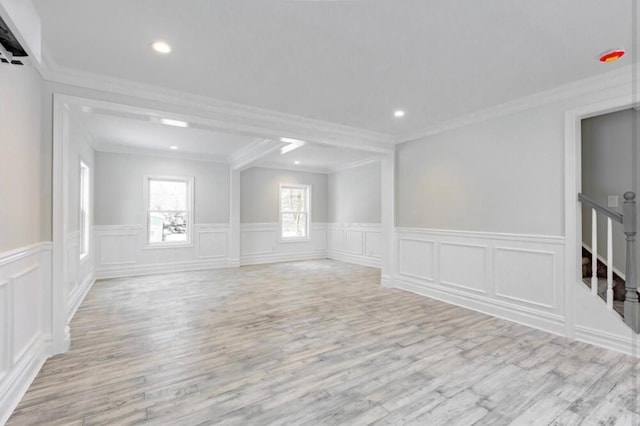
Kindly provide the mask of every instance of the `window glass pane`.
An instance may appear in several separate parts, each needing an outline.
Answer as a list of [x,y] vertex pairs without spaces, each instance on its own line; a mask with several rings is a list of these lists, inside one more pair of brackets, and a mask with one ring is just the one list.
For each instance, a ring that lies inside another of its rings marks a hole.
[[187,182],[173,181],[149,180],[149,210],[172,210],[183,211],[187,210]]
[[88,166],[81,161],[80,164],[80,219],[79,217],[80,225],[80,256],[82,257],[88,254],[89,250],[89,226],[90,224],[89,219],[90,193],[89,170]]
[[149,243],[170,242],[187,242],[187,236],[188,212],[151,212],[149,215]]
[[282,213],[282,237],[306,237],[307,225],[307,217],[306,213]]
[[283,187],[281,191],[282,202],[281,211],[286,212],[306,212],[306,194],[307,190],[304,188],[295,188]]

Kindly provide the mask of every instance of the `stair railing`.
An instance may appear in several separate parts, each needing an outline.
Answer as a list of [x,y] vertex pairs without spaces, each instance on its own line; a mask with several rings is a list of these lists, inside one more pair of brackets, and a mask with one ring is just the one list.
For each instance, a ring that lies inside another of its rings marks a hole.
[[598,213],[607,217],[607,282],[606,301],[608,309],[613,310],[613,254],[612,231],[612,222],[615,221],[623,225],[626,241],[625,299],[624,304],[624,321],[636,333],[640,332],[640,301],[638,295],[636,272],[636,265],[635,242],[637,229],[636,216],[636,193],[627,191],[624,196],[623,215],[599,204],[583,194],[578,194],[578,200],[584,205],[591,208],[592,212],[592,265],[591,288],[592,294],[597,295],[598,289],[597,267],[598,263],[597,217]]

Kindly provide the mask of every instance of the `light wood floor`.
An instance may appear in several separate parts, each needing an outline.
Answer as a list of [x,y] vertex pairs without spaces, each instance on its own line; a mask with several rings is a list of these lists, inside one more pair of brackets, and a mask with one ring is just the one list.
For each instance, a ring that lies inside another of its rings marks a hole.
[[321,260],[219,270],[101,281],[96,283],[72,323],[72,346],[69,353],[49,359],[8,424],[155,424],[159,425],[238,424],[328,424],[513,425],[636,424],[638,420],[638,360],[402,291],[379,288],[379,271],[329,260]]

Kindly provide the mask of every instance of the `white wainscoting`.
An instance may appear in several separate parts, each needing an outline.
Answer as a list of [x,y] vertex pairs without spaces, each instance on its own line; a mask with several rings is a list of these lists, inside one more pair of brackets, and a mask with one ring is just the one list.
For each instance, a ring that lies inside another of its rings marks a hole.
[[240,225],[240,265],[246,265],[323,258],[327,258],[327,226],[323,223],[312,223],[310,227],[310,239],[301,241],[282,241],[279,237],[279,223],[246,223]]
[[330,223],[327,227],[327,235],[328,257],[336,260],[372,267],[380,268],[381,262],[381,224],[353,223],[348,224],[340,223]]
[[95,278],[109,278],[218,268],[231,266],[229,256],[229,224],[195,224],[192,237],[192,244],[188,246],[172,247],[147,247],[145,227],[141,225],[122,225],[94,226],[95,242],[94,246],[95,260]]
[[[77,310],[95,281],[94,264],[94,251],[90,250],[86,257],[80,259],[80,231],[74,231],[66,234],[65,239],[65,255],[64,282],[68,289],[67,314],[67,322],[70,323]],[[91,235],[90,240],[94,237]]]
[[45,242],[0,254],[0,424],[4,424],[25,393],[45,361],[50,351],[51,333],[51,270],[52,246],[50,242]]
[[563,275],[564,237],[558,237],[434,230],[411,228],[397,228],[395,232],[397,260],[394,282],[395,287],[510,320],[558,334],[565,335],[565,313]]

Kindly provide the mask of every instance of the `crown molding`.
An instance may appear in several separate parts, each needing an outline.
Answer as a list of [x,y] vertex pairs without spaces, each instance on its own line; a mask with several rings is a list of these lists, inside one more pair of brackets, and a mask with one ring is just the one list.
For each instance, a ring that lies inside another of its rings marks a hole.
[[267,139],[261,139],[238,150],[227,157],[226,160],[231,166],[231,170],[239,170],[241,171],[250,167],[255,164],[268,155],[280,149],[284,144],[280,142]]
[[265,138],[290,137],[307,141],[375,152],[388,152],[394,149],[395,138],[390,135],[333,123],[216,99],[172,89],[96,74],[60,66],[53,59],[47,46],[43,43],[43,63],[40,71],[43,78],[48,82],[100,91],[129,98],[135,98],[162,104],[158,109],[169,110],[176,106],[195,110],[199,116],[217,124],[216,129],[245,133]]
[[254,167],[259,168],[282,170],[292,171],[296,172],[307,173],[328,174],[330,169],[326,168],[318,167],[313,167],[301,165],[291,165],[283,164],[267,161],[255,165]]
[[328,169],[328,173],[336,173],[355,168],[367,165],[371,163],[378,162],[382,159],[378,157],[374,157],[372,158],[368,158],[361,160],[354,161],[343,165]]
[[175,160],[185,160],[207,162],[228,165],[225,157],[221,156],[209,155],[203,154],[155,150],[108,143],[94,142],[93,147],[96,152],[113,153],[131,155],[138,155],[150,157],[157,157]]
[[430,126],[414,131],[403,133],[396,138],[396,143],[404,143],[463,127],[488,120],[509,115],[529,109],[605,90],[620,86],[628,85],[630,89],[634,73],[637,81],[639,74],[635,66],[629,65],[619,69],[573,82],[488,108],[480,110]]

